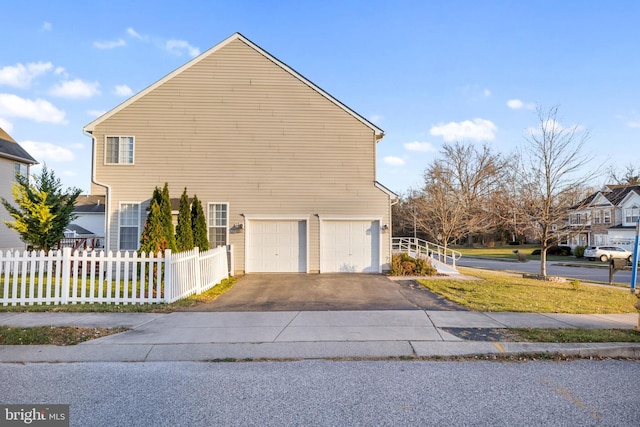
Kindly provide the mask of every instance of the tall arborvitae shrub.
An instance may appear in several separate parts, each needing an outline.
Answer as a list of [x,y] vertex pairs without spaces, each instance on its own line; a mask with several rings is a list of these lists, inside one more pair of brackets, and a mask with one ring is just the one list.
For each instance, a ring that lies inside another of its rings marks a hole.
[[193,235],[194,247],[198,247],[201,251],[209,250],[209,244],[208,237],[206,220],[201,203],[195,194],[194,195],[191,208],[191,220],[193,231]]
[[176,229],[176,241],[177,251],[187,251],[194,248],[194,241],[191,214],[191,209],[188,195],[187,194],[187,189],[185,188],[180,199],[178,219]]
[[168,249],[171,249],[172,251],[176,251],[176,241],[174,232],[174,228],[172,220],[172,213],[171,202],[169,194],[168,183],[165,183],[161,195],[161,202],[160,206],[161,210],[161,215],[163,226],[165,230],[165,235],[167,239],[168,245]]
[[140,251],[148,254],[152,253],[156,256],[159,252],[164,255],[164,250],[168,248],[168,242],[165,233],[165,229],[162,222],[160,207],[157,200],[154,197],[151,202],[150,209],[146,219],[145,224],[141,238],[141,244]]

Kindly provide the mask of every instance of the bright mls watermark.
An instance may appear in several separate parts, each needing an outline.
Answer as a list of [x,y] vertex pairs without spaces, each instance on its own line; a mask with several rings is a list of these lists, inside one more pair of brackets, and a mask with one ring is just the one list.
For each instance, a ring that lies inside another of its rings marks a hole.
[[69,427],[69,405],[63,404],[46,405],[44,404],[26,404],[22,405],[16,404],[0,404],[0,427],[9,426],[22,426],[26,425],[30,426],[47,427]]

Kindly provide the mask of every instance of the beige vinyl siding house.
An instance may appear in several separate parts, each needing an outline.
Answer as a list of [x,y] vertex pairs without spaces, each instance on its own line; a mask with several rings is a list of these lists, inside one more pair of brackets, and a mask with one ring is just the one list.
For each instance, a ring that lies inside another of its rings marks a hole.
[[[31,165],[37,164],[37,161],[28,153],[10,136],[0,127],[0,196],[8,201],[15,206],[12,190],[15,180],[16,172],[25,176],[29,175]],[[23,250],[27,247],[16,231],[7,227],[4,221],[13,221],[5,207],[0,205],[0,250],[15,249]]]
[[383,131],[354,112],[240,34],[238,32],[83,128],[93,136],[93,193],[107,195],[106,236],[108,249],[133,249],[133,240],[139,238],[153,189],[167,182],[172,197],[178,197],[186,186],[189,196],[197,195],[203,205],[209,226],[211,245],[233,244],[235,252],[235,269],[239,272],[328,272],[332,271],[381,272],[390,264],[391,230],[391,204],[396,196],[375,181],[376,144],[383,136]]

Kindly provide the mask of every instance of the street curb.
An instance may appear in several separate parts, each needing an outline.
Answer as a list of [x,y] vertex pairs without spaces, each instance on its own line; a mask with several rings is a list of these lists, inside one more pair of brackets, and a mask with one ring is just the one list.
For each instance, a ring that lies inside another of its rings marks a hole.
[[408,360],[426,358],[462,358],[474,356],[509,356],[546,355],[553,356],[640,359],[640,344],[620,343],[587,343],[572,344],[470,341],[457,342],[405,341],[369,341],[365,342],[297,342],[275,343],[221,343],[199,344],[127,344],[93,346],[87,345],[66,346],[40,345],[18,346],[0,346],[0,363],[84,363],[107,362],[205,362],[218,361],[301,360],[310,359],[333,360],[339,359],[362,360],[399,358]]

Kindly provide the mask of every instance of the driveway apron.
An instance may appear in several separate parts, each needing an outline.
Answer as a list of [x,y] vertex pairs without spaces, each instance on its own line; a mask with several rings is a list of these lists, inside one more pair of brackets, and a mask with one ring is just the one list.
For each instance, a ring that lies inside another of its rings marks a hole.
[[251,311],[343,311],[366,310],[414,310],[418,309],[441,310],[466,310],[461,307],[451,303],[436,295],[411,280],[393,281],[384,275],[374,274],[322,274],[271,273],[267,274],[248,274],[239,278],[234,287],[211,303],[204,304],[187,311],[218,311],[222,312]]

